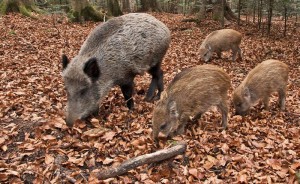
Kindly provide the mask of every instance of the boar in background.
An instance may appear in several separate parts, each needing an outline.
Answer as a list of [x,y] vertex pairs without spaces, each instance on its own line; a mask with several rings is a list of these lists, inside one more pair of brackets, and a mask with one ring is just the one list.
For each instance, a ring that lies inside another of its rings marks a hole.
[[288,66],[284,63],[280,61],[272,59],[264,61],[256,66],[255,68],[251,70],[241,84],[234,90],[233,97],[233,101],[237,116],[238,115],[246,115],[251,107],[258,101],[261,99],[263,102],[265,110],[268,110],[269,106],[269,98],[273,92],[278,92],[279,96],[279,105],[281,110],[285,110],[285,104],[286,90],[288,79],[288,70],[289,72]]
[[227,92],[231,85],[230,78],[223,70],[216,66],[212,65],[204,65],[186,69],[176,75],[167,88],[162,94],[161,98],[158,102],[153,112],[153,117],[152,121],[153,129],[153,137],[156,142],[161,131],[166,137],[172,137],[177,134],[182,134],[188,121],[189,121],[192,116],[195,121],[212,106],[216,106],[221,110],[222,116],[222,124],[225,129],[227,126],[227,119],[228,109],[227,102],[228,96]]
[[67,93],[67,106],[66,119],[67,125],[71,126],[76,119],[84,119],[95,113],[98,113],[99,108],[99,104],[112,88],[117,85],[120,86],[129,109],[133,109],[134,103],[132,97],[134,85],[133,79],[137,74],[142,75],[145,71],[152,75],[152,80],[148,91],[146,95],[146,100],[151,101],[159,98],[162,90],[163,92],[163,72],[161,69],[161,64],[170,42],[170,31],[164,24],[149,14],[143,13],[132,13],[117,17],[112,19],[98,26],[91,32],[81,48],[78,55],[73,58],[70,63],[68,57],[63,55],[62,60],[63,70],[62,74]]
[[232,29],[220,29],[222,30],[218,30],[214,31],[208,35],[202,43],[199,50],[201,59],[205,61],[206,62],[208,62],[212,56],[214,52],[217,53],[218,57],[221,58],[222,51],[225,51],[232,50],[233,54],[232,59],[235,62],[237,53],[239,54],[240,59],[242,59],[242,55],[240,47],[241,40],[242,38],[242,34]]

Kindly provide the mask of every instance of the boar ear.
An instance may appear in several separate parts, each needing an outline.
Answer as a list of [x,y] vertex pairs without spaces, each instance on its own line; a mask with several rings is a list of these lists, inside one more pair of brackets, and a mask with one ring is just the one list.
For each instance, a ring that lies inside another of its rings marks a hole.
[[250,99],[250,95],[251,97],[250,92],[248,87],[244,87],[243,96],[245,97],[243,98]]
[[93,79],[91,80],[97,80],[99,77],[101,73],[100,74],[100,69],[97,62],[97,59],[93,57],[94,58],[91,58],[85,63],[84,68],[84,70],[83,68],[85,74],[86,74],[91,78]]
[[173,101],[169,102],[169,104],[170,116],[176,118],[179,116],[177,108],[177,105],[175,101]]
[[62,62],[63,70],[66,68],[69,63],[69,61],[68,57],[64,54],[62,56]]
[[211,50],[211,46],[207,44],[205,47],[206,49]]

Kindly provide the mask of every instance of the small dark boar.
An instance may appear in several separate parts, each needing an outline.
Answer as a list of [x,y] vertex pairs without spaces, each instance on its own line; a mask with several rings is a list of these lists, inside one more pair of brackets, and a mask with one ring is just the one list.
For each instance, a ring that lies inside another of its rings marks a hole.
[[199,50],[201,59],[202,59],[206,62],[208,62],[212,56],[212,55],[215,51],[220,59],[222,51],[227,51],[231,49],[233,53],[232,60],[235,61],[237,52],[242,60],[242,57],[241,50],[239,46],[241,42],[242,36],[239,32],[232,29],[220,29],[222,30],[218,30],[214,31],[208,35],[202,43]]
[[234,90],[233,97],[233,101],[237,116],[238,115],[246,115],[248,112],[251,106],[255,105],[258,100],[262,99],[265,109],[268,110],[269,106],[269,99],[270,95],[274,92],[278,92],[279,96],[279,104],[281,109],[284,110],[285,106],[286,89],[288,78],[288,66],[282,62],[275,60],[266,60],[259,64],[253,69],[250,71],[242,83]]
[[227,118],[228,110],[227,101],[228,97],[227,92],[231,85],[229,76],[221,69],[213,65],[204,65],[186,69],[176,75],[165,91],[163,93],[154,110],[152,122],[153,128],[153,138],[157,142],[159,133],[163,133],[167,137],[172,137],[177,134],[183,134],[185,126],[192,116],[195,121],[212,106],[216,106],[222,111],[222,124],[225,129],[227,126]]
[[152,80],[146,96],[147,101],[158,99],[163,88],[163,72],[161,69],[161,64],[170,42],[170,31],[164,24],[149,14],[141,13],[132,13],[114,18],[98,26],[91,32],[81,48],[78,55],[70,62],[64,54],[62,58],[63,70],[62,74],[67,92],[67,104],[66,121],[68,125],[72,125],[76,119],[85,119],[94,113],[98,113],[99,108],[99,104],[108,93],[113,86],[119,85],[130,110],[134,105],[132,97],[134,84],[133,80],[136,75],[146,72],[152,75]]

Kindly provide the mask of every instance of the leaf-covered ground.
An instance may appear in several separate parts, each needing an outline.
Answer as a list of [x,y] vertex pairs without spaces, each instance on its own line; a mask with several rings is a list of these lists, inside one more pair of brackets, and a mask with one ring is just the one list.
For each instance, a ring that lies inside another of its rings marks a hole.
[[[63,16],[44,16],[36,20],[13,14],[0,18],[0,126],[0,183],[66,183],[75,181],[85,183],[99,183],[94,174],[100,170],[117,165],[130,158],[157,150],[151,139],[151,120],[154,104],[145,102],[143,98],[150,82],[149,75],[137,76],[134,99],[136,105],[133,111],[128,111],[119,88],[114,88],[102,104],[98,116],[86,124],[78,121],[72,129],[67,127],[63,119],[66,96],[61,75],[60,57],[64,52],[71,58],[75,56],[88,34],[97,24],[93,23],[76,24],[67,22]],[[122,183],[144,182],[149,183],[298,183],[300,179],[300,32],[290,24],[287,38],[281,37],[282,25],[274,25],[271,37],[262,37],[260,32],[252,25],[244,25],[239,28],[232,24],[228,26],[242,32],[244,36],[241,46],[244,57],[242,61],[230,62],[230,52],[224,53],[222,59],[213,58],[211,63],[220,66],[231,76],[232,82],[231,96],[232,91],[243,79],[248,72],[261,61],[271,58],[278,59],[288,64],[290,69],[285,112],[279,112],[276,93],[271,99],[270,111],[263,111],[260,103],[252,109],[250,114],[244,117],[233,115],[232,101],[229,101],[230,107],[228,130],[223,131],[220,124],[221,114],[214,108],[206,113],[197,123],[189,125],[185,134],[177,137],[172,141],[160,141],[160,147],[165,148],[182,139],[188,143],[186,155],[188,162],[186,166],[182,155],[152,166],[146,165],[133,170],[122,176],[105,180],[105,182]],[[181,15],[165,14],[153,14],[169,27],[172,33],[172,43],[164,60],[163,69],[165,73],[165,86],[171,81],[175,74],[188,67],[203,64],[199,59],[198,50],[200,43],[209,32],[220,28],[217,23],[208,20],[199,25],[180,21],[186,17]]]

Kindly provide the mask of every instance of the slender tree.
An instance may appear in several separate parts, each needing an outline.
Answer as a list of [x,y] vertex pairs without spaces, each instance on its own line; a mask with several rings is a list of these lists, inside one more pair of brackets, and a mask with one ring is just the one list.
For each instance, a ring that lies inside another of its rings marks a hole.
[[241,5],[241,0],[238,0],[238,18],[237,22],[238,20],[238,25],[240,25],[240,19]]
[[272,20],[272,16],[273,12],[272,14],[273,10],[273,6],[274,0],[269,0],[268,11],[268,16],[267,31],[268,36],[270,33]]
[[122,12],[119,5],[118,0],[107,0],[108,8],[108,14],[112,16],[119,16],[124,14]]
[[138,10],[143,12],[148,11],[160,11],[159,6],[158,8],[158,4],[156,0],[140,0],[141,4],[141,8]]

